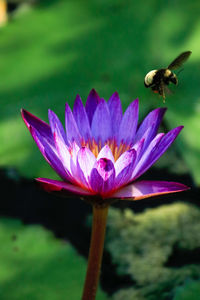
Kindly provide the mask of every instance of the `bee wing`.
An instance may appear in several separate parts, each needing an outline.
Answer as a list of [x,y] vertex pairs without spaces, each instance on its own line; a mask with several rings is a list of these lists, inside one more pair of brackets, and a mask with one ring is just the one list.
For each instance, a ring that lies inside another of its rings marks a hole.
[[188,59],[192,52],[191,51],[187,51],[182,53],[178,56],[178,57],[173,60],[172,62],[167,68],[171,70],[174,70],[182,66],[183,63]]

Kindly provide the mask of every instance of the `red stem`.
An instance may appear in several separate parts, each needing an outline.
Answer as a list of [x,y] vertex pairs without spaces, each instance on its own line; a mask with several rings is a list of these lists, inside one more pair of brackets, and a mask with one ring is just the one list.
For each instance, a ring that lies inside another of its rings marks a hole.
[[104,243],[106,224],[107,219],[108,207],[103,207],[93,205],[93,215],[92,232],[90,246],[88,262],[87,272],[85,280],[84,290],[83,291],[82,300],[95,300],[98,286],[100,272],[101,266]]

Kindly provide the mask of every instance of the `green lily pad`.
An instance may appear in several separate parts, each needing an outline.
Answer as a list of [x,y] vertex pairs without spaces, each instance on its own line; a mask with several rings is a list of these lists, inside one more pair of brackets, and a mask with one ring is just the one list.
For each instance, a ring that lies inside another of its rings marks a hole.
[[[60,300],[67,299],[74,300],[81,299],[81,295],[83,286],[86,269],[86,262],[83,258],[79,256],[69,243],[55,238],[52,233],[37,225],[23,226],[19,220],[5,219],[0,219],[0,299],[25,300]],[[103,300],[108,298],[100,290],[96,299]]]

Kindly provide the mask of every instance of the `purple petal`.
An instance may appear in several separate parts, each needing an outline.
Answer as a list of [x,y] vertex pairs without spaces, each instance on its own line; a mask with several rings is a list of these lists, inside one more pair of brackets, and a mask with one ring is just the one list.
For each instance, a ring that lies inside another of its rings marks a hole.
[[32,135],[32,136],[36,143],[39,149],[43,155],[44,157],[50,165],[56,172],[59,176],[65,180],[69,181],[70,179],[65,170],[58,156],[57,152],[54,151],[54,147],[53,149],[50,144],[47,143],[46,139],[43,138],[37,130],[33,129],[35,128],[30,127],[30,131]]
[[164,135],[164,133],[159,133],[151,142],[147,149],[146,150],[143,154],[141,158],[138,162],[134,169],[132,176],[132,180],[138,178],[141,174],[145,172],[146,169],[145,168],[151,160],[151,158],[153,154],[156,150],[157,147]]
[[75,164],[76,164],[77,160],[78,153],[80,149],[80,148],[74,141],[71,146],[71,152],[70,150],[72,158],[72,159]]
[[93,167],[90,178],[90,183],[92,190],[99,194],[100,194],[103,196],[111,191],[114,187],[115,170],[112,161],[104,158],[101,158],[99,161],[98,160],[94,169]]
[[37,130],[43,138],[45,138],[48,142],[50,144],[53,146],[54,146],[53,138],[50,126],[45,122],[35,116],[29,112],[23,109],[22,108],[21,113],[22,117],[26,125],[30,132],[30,128],[33,128]]
[[71,146],[70,152],[71,156],[70,164],[70,168],[73,179],[81,185],[81,181],[79,179],[78,169],[77,165],[77,161],[78,153],[80,149],[80,147],[75,143],[77,142],[73,142]]
[[131,180],[131,176],[133,172],[133,170],[135,163],[136,155],[136,151],[133,149],[123,153],[116,162],[115,165],[116,176],[115,181],[115,188],[126,184]]
[[66,103],[65,112],[65,123],[67,138],[70,143],[73,143],[75,141],[79,146],[81,142],[81,136],[75,120],[71,110],[68,104],[69,103]]
[[140,140],[135,144],[134,145],[131,149],[134,149],[136,152],[136,163],[139,161],[143,152],[144,146],[145,138],[143,138]]
[[109,146],[107,145],[105,145],[101,150],[98,155],[97,158],[98,161],[100,158],[106,158],[112,161],[114,165],[114,163],[115,161],[111,150]]
[[[144,148],[146,148],[151,141],[156,135],[160,124],[164,115],[165,111],[166,113],[166,108],[159,108],[150,112],[143,121],[139,127],[136,134],[135,141],[136,142],[142,138],[145,137],[145,144]],[[148,131],[149,128],[152,130]],[[148,132],[148,135],[147,133]]]
[[123,113],[121,103],[119,96],[117,92],[115,92],[110,98],[108,101],[108,107],[109,109],[112,122],[112,129],[113,135],[116,137],[118,135],[119,129],[123,115]]
[[138,118],[138,114],[139,110],[138,105],[138,99],[137,99],[131,103],[125,112],[122,119],[119,130],[118,139],[118,146],[121,142],[127,144],[132,144],[134,140],[137,126]]
[[[183,126],[178,126],[180,127],[175,128],[170,131],[165,135],[164,135],[160,141],[158,139],[158,143],[153,147],[150,146],[154,144],[152,142],[149,146],[139,162],[137,167],[140,166],[137,172],[134,171],[135,175],[134,174],[134,179],[138,178],[140,176],[156,162],[169,147],[178,135],[183,128]],[[157,135],[158,136],[162,134]]]
[[[140,158],[141,156],[145,151],[151,142],[154,138],[152,138],[152,140],[148,137],[151,136],[151,127],[150,127],[148,128],[147,128],[143,135],[142,139],[136,142],[136,146],[138,142],[142,140],[143,140],[143,146],[140,153]],[[133,148],[135,146],[134,144]]]
[[37,178],[36,180],[39,182],[44,189],[45,190],[49,192],[59,192],[59,195],[62,191],[65,196],[70,196],[74,194],[76,194],[82,196],[87,196],[92,195],[94,194],[78,186],[67,183],[66,182],[49,179],[43,178]]
[[54,129],[54,135],[55,145],[60,159],[64,168],[68,175],[70,179],[70,181],[74,182],[73,177],[75,176],[72,176],[71,163],[72,158],[70,153],[61,133],[57,126],[55,126]]
[[49,121],[52,133],[52,135],[54,135],[55,129],[56,126],[57,130],[58,132],[59,130],[59,134],[62,138],[64,142],[65,141],[66,144],[68,144],[66,134],[64,130],[63,126],[59,119],[55,113],[49,109],[48,112]]
[[88,115],[89,122],[91,125],[93,117],[93,116],[97,106],[99,104],[100,100],[100,98],[96,91],[93,89],[92,89],[89,94],[87,99],[85,107],[87,115]]
[[79,95],[77,95],[77,96],[74,103],[73,110],[74,119],[75,119],[78,129],[85,141],[88,141],[91,137],[91,131],[89,122],[87,114],[85,108]]
[[106,102],[105,102],[102,98],[96,109],[93,118],[91,128],[93,137],[97,143],[101,142],[101,146],[103,146],[106,141],[110,138],[111,138],[112,134],[111,119],[109,110]]
[[113,198],[129,200],[139,200],[155,196],[167,194],[184,191],[190,189],[187,186],[180,183],[173,182],[159,181],[140,181],[129,185],[121,189],[114,193],[111,197]]
[[119,157],[115,163],[115,166],[116,176],[118,176],[122,170],[126,167],[131,163],[132,163],[133,159],[134,161],[136,157],[136,152],[133,148],[133,150],[129,150],[125,152]]
[[90,176],[92,169],[93,169],[96,162],[96,159],[94,155],[88,148],[84,147],[79,150],[77,158],[77,167],[78,175],[80,180],[86,187],[90,188],[89,181]]

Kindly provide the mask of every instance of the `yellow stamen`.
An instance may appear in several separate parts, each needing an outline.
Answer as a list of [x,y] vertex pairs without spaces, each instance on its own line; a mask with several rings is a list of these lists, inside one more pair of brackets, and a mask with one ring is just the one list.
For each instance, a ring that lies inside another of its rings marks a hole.
[[94,140],[94,139],[86,141],[83,140],[81,143],[81,146],[89,148],[96,158],[104,145],[108,145],[111,150],[112,153],[115,161],[126,151],[130,149],[131,147],[130,145],[123,143],[121,143],[118,147],[116,141],[114,138],[105,142],[105,143],[103,146],[102,143],[100,139],[98,143]]

